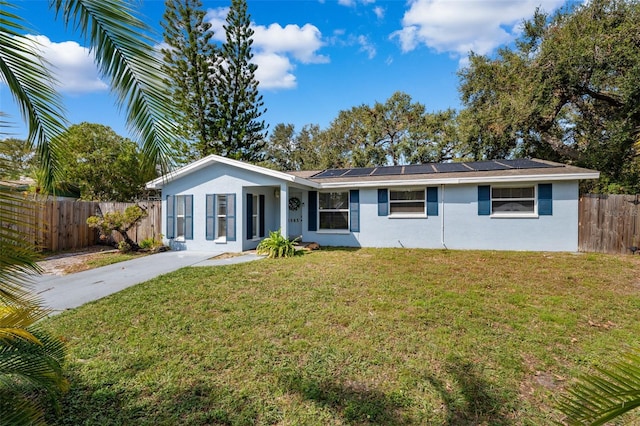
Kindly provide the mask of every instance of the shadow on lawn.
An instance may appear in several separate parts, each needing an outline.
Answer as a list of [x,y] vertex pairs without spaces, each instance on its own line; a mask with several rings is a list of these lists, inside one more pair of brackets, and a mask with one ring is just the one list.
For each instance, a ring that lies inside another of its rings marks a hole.
[[220,386],[204,381],[198,381],[187,386],[171,386],[149,383],[144,394],[137,390],[127,388],[127,380],[121,380],[117,383],[101,383],[97,385],[88,385],[82,378],[70,370],[68,377],[71,383],[71,388],[62,401],[62,409],[59,414],[49,413],[46,420],[49,425],[155,425],[159,424],[220,425],[253,425],[260,421],[274,423],[280,420],[281,414],[277,408],[268,402],[258,400],[246,394],[225,386]]
[[427,380],[441,396],[447,415],[445,424],[453,426],[488,424],[498,426],[504,426],[512,424],[512,420],[504,415],[504,408],[509,403],[513,403],[512,399],[507,400],[506,397],[500,395],[500,390],[485,379],[476,364],[454,357],[445,364],[445,370],[455,382],[453,388],[442,380],[433,376],[427,376]]
[[346,385],[338,383],[331,379],[325,379],[306,377],[299,373],[292,373],[280,377],[280,382],[287,392],[296,392],[305,399],[327,408],[337,417],[343,418],[346,424],[355,424],[396,425],[407,425],[412,423],[403,412],[403,408],[408,404],[403,398],[385,394],[379,391],[368,389],[363,385],[354,384]]

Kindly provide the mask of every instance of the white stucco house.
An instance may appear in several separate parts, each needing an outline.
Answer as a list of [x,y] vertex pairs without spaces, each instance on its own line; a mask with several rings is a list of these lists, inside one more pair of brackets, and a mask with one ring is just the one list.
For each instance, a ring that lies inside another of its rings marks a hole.
[[254,249],[263,237],[278,229],[285,235],[326,246],[474,249],[552,251],[578,251],[578,186],[581,179],[598,179],[598,171],[534,159],[502,160],[343,169],[296,172],[280,172],[213,154],[148,183],[146,187],[162,191],[163,231],[165,241],[174,249],[238,252]]

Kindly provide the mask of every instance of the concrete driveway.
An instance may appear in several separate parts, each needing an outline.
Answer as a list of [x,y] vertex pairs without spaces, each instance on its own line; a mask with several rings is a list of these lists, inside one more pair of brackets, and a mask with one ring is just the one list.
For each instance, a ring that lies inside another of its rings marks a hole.
[[83,305],[88,302],[93,301],[164,274],[189,266],[213,266],[240,263],[259,259],[262,257],[250,254],[223,259],[210,259],[223,253],[220,252],[169,251],[67,275],[36,275],[32,277],[34,282],[31,288],[43,301],[44,307],[51,309],[53,314]]

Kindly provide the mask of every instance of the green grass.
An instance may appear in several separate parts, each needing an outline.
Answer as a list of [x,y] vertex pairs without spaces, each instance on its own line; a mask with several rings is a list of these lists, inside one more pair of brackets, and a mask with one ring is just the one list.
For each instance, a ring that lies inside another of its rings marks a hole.
[[[545,425],[563,419],[555,407],[556,396],[580,373],[613,356],[617,351],[640,345],[640,258],[599,255],[385,249],[355,250],[325,250],[287,259],[268,260],[215,268],[186,268],[45,321],[46,329],[67,339],[69,350],[67,370],[72,384],[59,417],[51,417],[52,424],[125,425],[207,424],[212,425],[338,425],[343,424],[414,425]],[[633,413],[625,423],[640,422],[640,415]]]
[[87,261],[86,264],[89,267],[86,269],[91,269],[109,265],[112,264],[135,259],[144,256],[148,255],[148,253],[140,253],[134,252],[124,253],[117,251],[106,253],[100,253],[100,255],[93,258]]

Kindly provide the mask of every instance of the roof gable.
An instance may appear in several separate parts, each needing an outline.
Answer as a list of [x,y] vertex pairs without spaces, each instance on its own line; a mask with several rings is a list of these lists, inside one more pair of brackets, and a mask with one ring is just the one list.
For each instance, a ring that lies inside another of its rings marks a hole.
[[181,178],[204,168],[217,164],[224,164],[241,169],[282,180],[286,182],[296,183],[312,187],[318,187],[316,183],[289,173],[282,172],[240,161],[212,154],[153,180],[147,183],[146,186],[149,189],[160,189],[167,183]]

